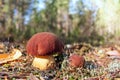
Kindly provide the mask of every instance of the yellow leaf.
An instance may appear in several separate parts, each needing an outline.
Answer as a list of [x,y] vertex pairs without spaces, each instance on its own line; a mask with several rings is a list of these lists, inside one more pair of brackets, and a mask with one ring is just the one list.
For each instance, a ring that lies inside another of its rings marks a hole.
[[13,49],[11,53],[6,53],[0,54],[0,64],[1,64],[11,61],[15,60],[22,56],[22,52],[21,54],[20,50],[16,49]]

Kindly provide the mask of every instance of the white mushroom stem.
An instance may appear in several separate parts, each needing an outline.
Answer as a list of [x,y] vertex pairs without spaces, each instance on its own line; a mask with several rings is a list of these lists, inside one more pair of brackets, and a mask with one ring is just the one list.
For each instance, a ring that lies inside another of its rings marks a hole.
[[50,68],[54,68],[53,67],[55,63],[54,57],[52,56],[38,56],[40,57],[35,57],[32,64],[33,66],[34,67],[39,68],[41,70],[46,70]]

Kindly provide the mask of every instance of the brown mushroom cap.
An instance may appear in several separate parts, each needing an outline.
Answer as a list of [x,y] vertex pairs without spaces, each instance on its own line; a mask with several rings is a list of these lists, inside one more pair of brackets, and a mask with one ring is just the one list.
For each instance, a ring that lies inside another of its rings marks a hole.
[[69,61],[70,66],[75,67],[83,67],[85,60],[83,56],[80,56],[76,54],[74,54],[70,56]]
[[42,33],[38,33],[32,36],[28,42],[26,46],[27,52],[29,54],[33,56],[39,56],[50,55],[54,53],[61,52],[62,52],[62,51],[64,47],[63,43],[62,42],[55,34],[48,32],[40,32]]

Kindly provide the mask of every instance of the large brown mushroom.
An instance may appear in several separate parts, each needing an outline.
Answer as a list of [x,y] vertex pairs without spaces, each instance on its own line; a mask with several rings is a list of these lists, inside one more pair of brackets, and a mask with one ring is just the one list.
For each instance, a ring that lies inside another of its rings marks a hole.
[[29,54],[35,57],[32,64],[33,66],[40,69],[41,70],[45,70],[50,68],[54,66],[52,65],[55,64],[55,60],[54,59],[53,54],[57,53],[61,53],[63,50],[64,46],[61,40],[54,34],[50,32],[40,32],[42,33],[38,33],[32,36],[28,42],[26,46],[27,52]]

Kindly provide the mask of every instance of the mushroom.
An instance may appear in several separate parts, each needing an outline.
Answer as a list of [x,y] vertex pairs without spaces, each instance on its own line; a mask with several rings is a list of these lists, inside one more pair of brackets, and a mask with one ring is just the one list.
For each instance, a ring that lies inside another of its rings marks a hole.
[[42,33],[38,33],[32,36],[28,42],[26,46],[27,52],[29,54],[35,57],[34,58],[34,59],[32,63],[33,66],[40,69],[41,70],[46,70],[52,68],[55,63],[55,61],[53,55],[53,54],[57,53],[61,53],[63,50],[64,46],[61,40],[54,34],[50,32],[40,32]]
[[75,67],[83,67],[85,60],[83,56],[80,56],[76,54],[74,54],[69,57],[69,62],[70,66]]

